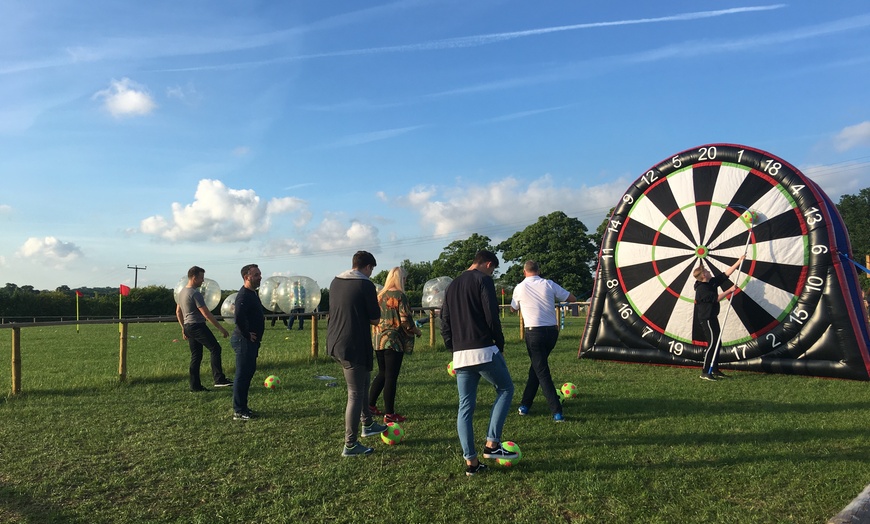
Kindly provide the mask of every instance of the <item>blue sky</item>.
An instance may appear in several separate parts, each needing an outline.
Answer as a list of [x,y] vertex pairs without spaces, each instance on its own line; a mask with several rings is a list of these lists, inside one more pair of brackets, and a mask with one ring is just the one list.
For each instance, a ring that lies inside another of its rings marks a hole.
[[386,3],[211,1],[133,3],[97,0],[85,2],[28,0],[0,3],[0,281],[41,288],[133,285],[133,265],[148,267],[138,273],[138,284],[174,286],[195,263],[226,290],[240,287],[239,267],[258,262],[265,275],[307,275],[326,288],[359,248],[374,252],[382,270],[406,260],[433,261],[450,242],[478,232],[498,242],[553,211],[564,211],[594,231],[631,182],[665,157],[698,145],[723,141],[763,149],[799,167],[835,201],[870,185],[870,4],[864,1],[762,3],[741,1],[561,2],[427,0]]

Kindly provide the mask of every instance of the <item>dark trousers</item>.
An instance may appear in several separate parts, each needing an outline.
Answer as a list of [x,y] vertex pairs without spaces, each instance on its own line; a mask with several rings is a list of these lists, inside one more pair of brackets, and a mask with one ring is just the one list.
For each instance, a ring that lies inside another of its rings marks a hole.
[[704,362],[702,370],[703,373],[709,373],[714,371],[718,371],[718,364],[717,360],[718,354],[718,347],[721,329],[717,318],[701,321],[702,330],[708,343],[707,349],[704,354]]
[[548,359],[558,340],[559,330],[557,326],[547,326],[543,327],[526,328],[524,334],[527,350],[531,363],[529,370],[527,383],[522,396],[521,404],[530,408],[538,389],[540,387],[550,410],[554,414],[562,412],[562,407],[552,379]]
[[378,373],[371,383],[369,399],[369,405],[376,405],[379,396],[383,391],[385,412],[391,414],[395,413],[395,399],[397,386],[397,382],[405,352],[398,352],[391,349],[387,349],[375,351],[378,364]]
[[300,316],[301,313],[304,313],[304,308],[295,308],[291,310],[291,314],[288,325],[288,330],[292,329],[295,321],[298,317],[299,325],[298,330],[303,330],[304,321],[304,317]]
[[233,386],[233,408],[236,413],[242,413],[249,410],[248,405],[248,395],[251,382],[256,370],[256,364],[260,343],[250,341],[234,332],[231,338],[231,343],[236,355],[236,371]]
[[191,356],[189,370],[190,389],[198,389],[202,387],[200,376],[200,368],[203,356],[203,347],[207,348],[210,353],[210,362],[214,383],[226,382],[221,360],[222,349],[212,332],[204,322],[195,324],[185,324],[183,328],[184,333],[188,340]]
[[367,365],[340,360],[343,370],[344,377],[347,384],[348,398],[345,413],[345,444],[352,447],[358,440],[360,423],[367,426],[373,423],[372,415],[366,400],[368,396],[371,378],[371,371]]

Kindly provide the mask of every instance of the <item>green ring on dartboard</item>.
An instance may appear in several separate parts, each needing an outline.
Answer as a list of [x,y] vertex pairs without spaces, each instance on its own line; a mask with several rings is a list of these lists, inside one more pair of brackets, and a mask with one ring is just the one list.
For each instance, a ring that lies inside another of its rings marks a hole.
[[[723,329],[721,362],[735,362],[775,352],[800,330],[818,306],[830,261],[828,230],[815,185],[784,160],[754,148],[729,144],[711,144],[687,150],[657,164],[634,182],[615,209],[602,241],[600,275],[616,308],[616,321],[648,344],[677,356],[698,361],[706,348],[693,321],[694,281],[691,271],[700,264],[723,271],[745,252],[747,256],[740,273],[731,276],[741,291],[734,296],[734,306]],[[748,210],[759,217],[752,224],[740,218]]]

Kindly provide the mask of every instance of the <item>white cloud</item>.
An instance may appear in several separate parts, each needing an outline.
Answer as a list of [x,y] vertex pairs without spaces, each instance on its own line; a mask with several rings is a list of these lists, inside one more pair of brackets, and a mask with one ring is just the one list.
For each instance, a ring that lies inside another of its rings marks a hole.
[[160,215],[151,216],[141,221],[140,229],[142,233],[162,238],[173,242],[182,241],[208,241],[223,242],[246,241],[269,230],[273,216],[296,211],[304,211],[307,205],[303,200],[291,197],[277,198],[264,202],[252,189],[240,190],[228,188],[219,180],[202,179],[199,183],[192,203],[185,205],[178,203],[172,203],[172,216],[168,219]]
[[128,78],[124,78],[120,81],[112,80],[109,88],[98,92],[93,95],[92,99],[103,99],[105,108],[116,118],[149,114],[158,106],[146,89]]
[[8,214],[12,212],[13,208],[9,205],[5,204],[0,204],[0,215],[4,214]]
[[202,101],[203,97],[191,83],[186,86],[175,85],[177,86],[167,87],[165,93],[168,99],[178,100],[189,106],[196,106]]
[[857,194],[870,183],[870,166],[865,162],[857,160],[835,164],[819,165],[804,165],[800,167],[801,172],[819,185],[827,196],[836,202],[845,194]]
[[288,238],[270,242],[264,247],[263,254],[267,256],[300,255],[304,253],[304,247],[296,239]]
[[235,148],[232,150],[233,155],[240,157],[248,155],[250,152],[250,148],[247,146],[239,146]]
[[67,263],[73,261],[82,256],[82,252],[80,248],[73,243],[61,241],[54,237],[49,236],[44,238],[32,237],[27,239],[16,254],[23,258],[47,262],[47,263],[56,267],[62,267]]
[[378,237],[378,229],[374,226],[363,224],[357,220],[352,220],[349,226],[337,218],[333,217],[328,217],[323,220],[309,237],[307,241],[309,249],[314,252],[325,251],[329,252],[342,251],[348,249],[365,249],[376,253],[380,245]]
[[[572,216],[577,216],[587,212],[591,215],[603,217],[607,210],[616,203],[628,184],[625,180],[619,179],[604,185],[589,187],[557,187],[551,176],[546,175],[526,184],[512,177],[484,185],[466,185],[460,184],[453,188],[440,189],[433,187],[416,188],[396,201],[417,211],[423,224],[432,227],[435,235],[444,235],[457,232],[479,231],[483,228],[534,222],[538,217],[560,210]],[[597,223],[585,225],[594,229]]]
[[835,137],[835,147],[837,151],[843,152],[856,147],[870,146],[870,121],[865,121],[859,124],[847,127],[840,131]]

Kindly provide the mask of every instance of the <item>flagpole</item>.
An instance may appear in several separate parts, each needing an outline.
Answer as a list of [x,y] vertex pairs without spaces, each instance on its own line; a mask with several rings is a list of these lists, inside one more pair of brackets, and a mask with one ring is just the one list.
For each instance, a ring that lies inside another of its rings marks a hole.
[[121,320],[122,318],[122,307],[123,293],[119,293],[119,332],[123,332]]
[[503,287],[501,290],[502,306],[501,311],[502,309],[502,317],[504,320],[505,316],[505,291]]
[[76,319],[77,323],[76,325],[76,329],[77,335],[79,332],[79,322],[80,318],[79,299],[79,293],[80,292],[76,291]]

